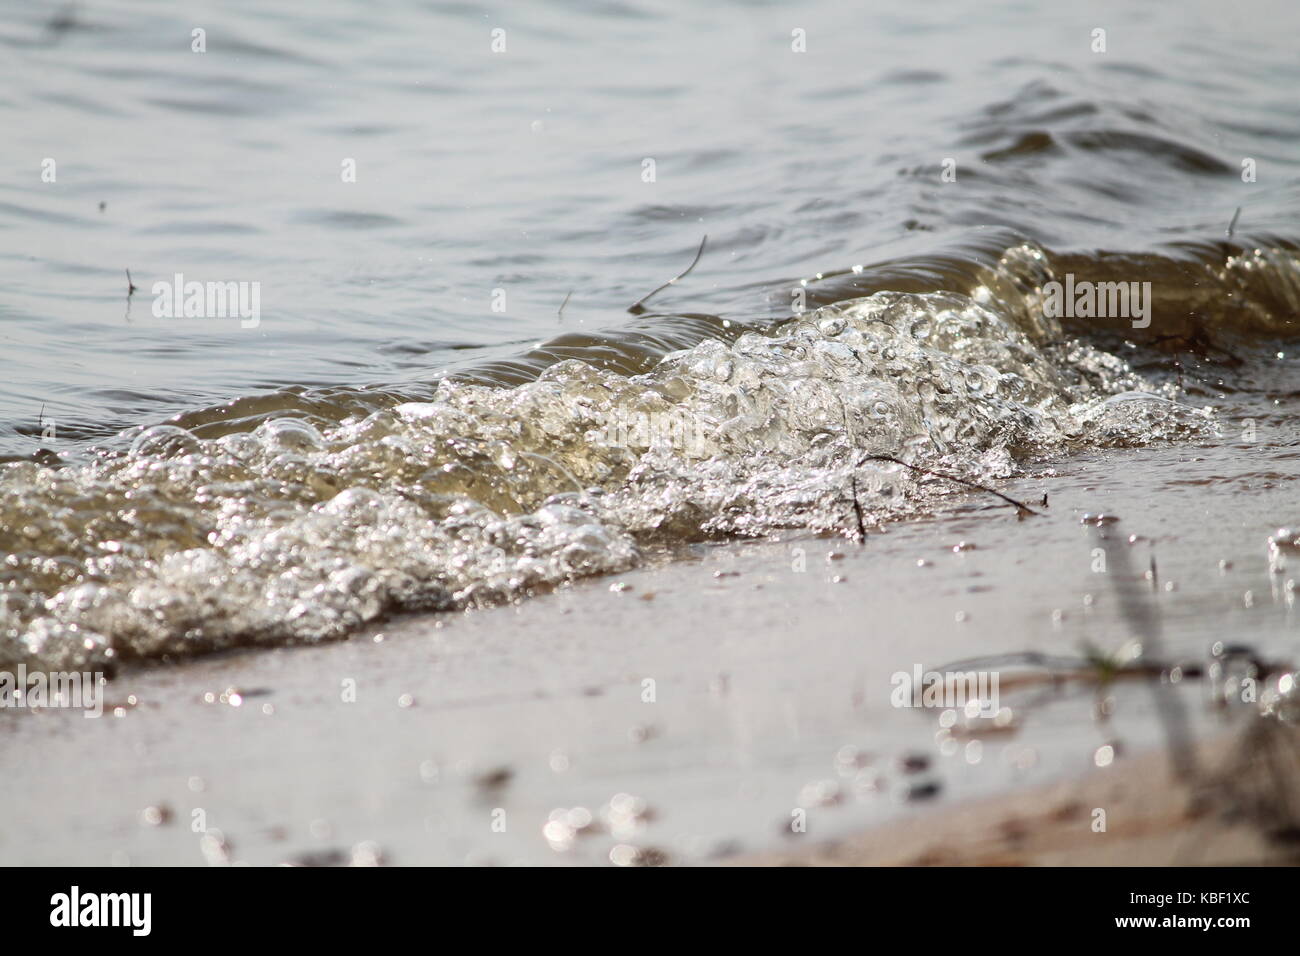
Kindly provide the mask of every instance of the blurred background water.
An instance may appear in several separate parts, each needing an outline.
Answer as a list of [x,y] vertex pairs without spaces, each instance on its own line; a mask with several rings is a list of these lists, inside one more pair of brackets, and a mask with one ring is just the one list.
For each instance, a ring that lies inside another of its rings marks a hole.
[[[659,310],[755,316],[789,313],[788,281],[895,255],[923,254],[950,232],[999,225],[1055,248],[1132,251],[1221,235],[1236,206],[1245,206],[1240,228],[1287,235],[1298,210],[1300,60],[1293,49],[1298,8],[1290,2],[912,4],[560,2],[490,7],[467,3],[325,1],[311,4],[101,2],[8,4],[0,40],[0,454],[32,454],[41,444],[39,416],[73,441],[282,386],[424,383],[449,370],[512,355],[554,335],[626,326],[628,306],[686,266],[706,232],[710,245],[693,274],[652,301]],[[150,286],[179,272],[188,280],[260,282],[262,321],[253,329],[232,318],[154,318]],[[1241,158],[1258,162],[1258,182],[1242,182]],[[957,182],[940,180],[944,159],[956,160]],[[192,51],[194,29],[205,30],[206,53]],[[1094,29],[1106,30],[1106,52],[1094,52]],[[56,161],[56,181],[41,180],[46,158]],[[128,303],[125,268],[140,289]],[[342,176],[345,160],[355,160],[355,183]]]

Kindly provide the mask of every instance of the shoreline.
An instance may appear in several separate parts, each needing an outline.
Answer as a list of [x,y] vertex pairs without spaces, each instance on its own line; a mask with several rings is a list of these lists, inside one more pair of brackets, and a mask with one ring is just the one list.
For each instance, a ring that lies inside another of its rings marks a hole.
[[[108,711],[99,721],[51,709],[6,720],[0,772],[23,783],[3,800],[0,862],[59,864],[335,864],[360,859],[396,864],[684,864],[785,859],[792,810],[806,813],[808,838],[860,863],[914,860],[929,846],[918,837],[892,851],[859,848],[864,834],[932,827],[930,812],[970,821],[971,840],[952,836],[955,859],[994,862],[978,833],[1004,824],[978,808],[991,798],[1024,806],[1046,787],[1069,786],[1109,748],[1116,769],[1163,744],[1165,733],[1149,680],[1117,680],[1102,691],[1086,681],[1041,684],[1004,674],[1003,701],[1014,717],[1007,729],[956,737],[935,711],[894,708],[890,675],[974,657],[1024,652],[1078,657],[1086,645],[1117,654],[1140,629],[1160,634],[1162,660],[1202,663],[1214,641],[1247,638],[1262,657],[1284,660],[1296,634],[1289,571],[1272,573],[1263,545],[1291,493],[1284,479],[1229,502],[1220,485],[1254,480],[1261,462],[1224,443],[1094,453],[998,486],[1015,498],[1051,501],[1041,516],[1024,519],[977,493],[951,495],[937,516],[892,526],[863,545],[820,537],[693,547],[690,558],[578,583],[515,605],[466,613],[412,615],[367,628],[346,642],[213,656],[169,667],[127,670],[108,684]],[[1192,739],[1212,742],[1224,733],[1223,710],[1207,706],[1205,681],[1187,678],[1176,692]],[[1040,820],[1019,852],[1025,859],[1092,858],[1090,845],[1054,850]],[[1263,458],[1294,454],[1280,441],[1255,450]],[[1159,554],[1159,580],[1145,578],[1148,550]],[[1081,520],[1102,510],[1120,517],[1116,525]],[[1098,574],[1098,549],[1113,561]]]

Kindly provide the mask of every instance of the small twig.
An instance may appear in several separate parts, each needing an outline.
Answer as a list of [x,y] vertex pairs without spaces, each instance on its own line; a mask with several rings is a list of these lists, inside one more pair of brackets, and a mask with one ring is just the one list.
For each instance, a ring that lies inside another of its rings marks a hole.
[[859,543],[865,543],[867,537],[862,510],[858,498],[856,486],[856,476],[851,474],[851,483],[852,501],[857,527],[859,539]]
[[[1183,676],[1190,678],[1203,676],[1200,670],[1191,665],[1152,660],[1120,661],[1095,648],[1085,647],[1085,655],[1076,657],[1028,652],[983,656],[946,664],[937,670],[963,673],[990,669],[999,673],[999,687],[1007,690],[1047,683],[1062,685],[1068,682],[1091,683],[1103,688],[1119,680],[1158,678],[1176,666],[1182,670]],[[1007,667],[1039,668],[1045,673],[1004,673]]]
[[938,472],[916,465],[888,455],[868,455],[858,462],[858,467],[872,460],[892,462],[917,472],[961,484],[993,495],[1016,507],[1018,511],[1018,516],[1039,514],[1023,503],[991,488],[956,476]]
[[[850,476],[851,482],[852,502],[857,525],[860,545],[865,543],[867,537],[863,515],[858,497],[856,485],[856,474],[851,472]],[[847,412],[847,408],[841,396],[839,400],[841,407],[846,440],[851,450],[856,445],[856,441]]]
[[563,317],[563,313],[566,306],[571,297],[573,289],[571,289],[566,295],[562,303],[557,312],[557,316],[561,318]]
[[128,281],[128,299],[132,296],[137,289],[132,280],[129,269],[125,270]]
[[641,314],[645,312],[644,303],[652,297],[688,275],[699,262],[706,245],[708,236],[705,234],[694,259],[685,271],[674,277],[633,304],[627,311],[632,314]]
[[1237,207],[1237,208],[1227,228],[1226,232],[1227,238],[1232,238],[1234,234],[1234,230],[1241,212],[1241,207]]
[[1061,671],[1084,670],[1091,666],[1088,660],[1082,657],[1059,655],[1049,655],[1042,652],[1025,651],[975,657],[947,663],[939,670],[964,672],[973,670],[996,669],[1018,665],[1028,667],[1036,667],[1051,671]]

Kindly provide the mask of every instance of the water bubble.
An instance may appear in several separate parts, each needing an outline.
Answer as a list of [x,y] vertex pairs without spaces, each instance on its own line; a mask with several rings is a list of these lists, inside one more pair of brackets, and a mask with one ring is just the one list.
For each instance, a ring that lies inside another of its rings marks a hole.
[[374,510],[382,506],[383,500],[379,494],[370,488],[360,487],[353,487],[342,491],[321,507],[322,511],[331,514],[343,515],[356,514]]
[[150,427],[136,437],[131,446],[130,453],[133,457],[152,459],[168,459],[198,453],[201,449],[201,443],[192,433],[178,426],[164,424]]
[[325,440],[316,428],[306,421],[292,418],[280,418],[264,422],[255,432],[268,449],[288,451],[313,451],[325,447]]
[[824,336],[831,337],[838,336],[844,331],[847,326],[847,322],[843,317],[837,316],[833,316],[820,322],[818,327]]

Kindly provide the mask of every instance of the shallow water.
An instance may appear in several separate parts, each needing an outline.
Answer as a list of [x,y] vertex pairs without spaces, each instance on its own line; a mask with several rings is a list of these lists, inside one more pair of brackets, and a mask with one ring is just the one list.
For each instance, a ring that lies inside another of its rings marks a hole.
[[[1252,416],[1256,438],[1089,452],[998,486],[1025,501],[1051,496],[1041,517],[1017,521],[1013,509],[984,496],[949,499],[933,519],[895,524],[863,546],[796,535],[780,541],[696,545],[686,559],[583,582],[516,606],[463,615],[418,614],[362,629],[353,640],[196,660],[188,666],[130,669],[109,683],[104,717],[89,721],[73,708],[11,711],[0,773],[23,784],[7,789],[0,821],[0,860],[22,864],[345,863],[372,841],[391,864],[608,863],[633,847],[675,863],[818,844],[917,812],[958,813],[972,800],[1106,766],[1111,786],[1141,793],[1147,767],[1129,760],[1167,744],[1160,710],[1177,702],[1198,738],[1231,732],[1258,709],[1234,698],[1211,704],[1213,681],[1194,676],[1216,642],[1247,643],[1253,656],[1294,666],[1297,654],[1296,555],[1270,562],[1267,532],[1294,505],[1300,440],[1296,402],[1270,389],[1271,398],[1223,408],[1235,426]],[[1184,666],[1179,684],[1121,679],[1103,691],[1088,685],[1013,685],[1013,678],[1043,671],[1003,659],[1001,702],[1015,717],[1009,728],[976,719],[952,732],[941,711],[892,707],[893,673],[1032,651],[1060,659],[1092,649],[1119,658],[1135,639],[1148,646],[1148,658]],[[1188,824],[1179,859],[1195,864],[1217,831],[1217,816]],[[1071,812],[1087,840],[1093,806],[1055,796],[1029,816]],[[594,819],[577,833],[546,825],[585,808]],[[196,808],[222,845],[190,830]],[[807,833],[790,833],[792,807],[807,810]],[[984,835],[1015,858],[1015,843],[996,831]],[[629,801],[642,811],[612,818],[612,804]],[[1100,525],[1080,519],[1101,510],[1120,520]],[[165,811],[157,825],[143,815],[150,806]],[[1159,565],[1155,581],[1144,577],[1152,555]],[[1220,765],[1200,762],[1203,781]],[[95,779],[93,792],[67,782]]]
[[[12,78],[1,98],[12,170],[0,187],[0,266],[8,280],[1,304],[0,453],[21,459],[0,472],[0,661],[107,661],[338,636],[390,610],[470,606],[523,596],[585,574],[630,568],[656,547],[795,527],[851,535],[866,524],[923,512],[934,487],[894,465],[857,463],[865,453],[900,455],[978,480],[1000,480],[1045,454],[1216,435],[1212,404],[1267,357],[1286,356],[1300,302],[1295,232],[1300,155],[1293,5],[1195,3],[1133,12],[1120,3],[1088,11],[942,3],[884,14],[827,3],[789,12],[748,4],[666,11],[639,4],[572,4],[493,17],[466,5],[383,8],[340,2],[279,14],[252,3],[202,20],[133,3],[20,13],[0,30]],[[1044,316],[1045,286],[1066,277],[1152,283],[1151,324]],[[156,318],[153,285],[181,273],[189,280],[259,283],[259,318]],[[686,266],[707,232],[699,266],[634,319],[626,308]],[[206,53],[191,52],[193,28],[206,29]],[[1094,28],[1106,29],[1107,52],[1092,52]],[[1126,335],[1167,352],[1129,349]]]
[[[938,3],[890,11],[825,2],[785,11],[758,4],[561,3],[491,15],[471,5],[316,3],[309,13],[235,3],[197,18],[151,4],[127,2],[16,10],[3,26],[7,174],[0,186],[0,324],[6,348],[0,386],[1,452],[31,453],[37,441],[14,434],[37,423],[42,404],[64,442],[276,386],[426,382],[446,368],[510,356],[538,340],[627,324],[626,307],[685,267],[704,233],[711,245],[690,281],[652,301],[661,310],[789,315],[788,281],[894,257],[933,255],[956,230],[1003,226],[1051,248],[1143,252],[1168,243],[1216,241],[1240,204],[1240,234],[1294,238],[1300,127],[1292,96],[1300,75],[1291,41],[1296,14],[1292,3],[1186,3],[1142,11],[1116,2],[1084,12],[1051,5]],[[179,272],[195,281],[260,281],[262,318],[256,330],[223,319],[155,320],[150,286]],[[1241,182],[1241,158],[1258,160],[1258,182]],[[1107,28],[1107,53],[1091,52],[1091,30]],[[207,53],[190,52],[193,28],[207,29]],[[940,182],[941,162],[957,160],[957,182]],[[792,29],[807,31],[807,53],[792,53]],[[495,27],[507,30],[504,54],[489,50]],[[44,158],[56,160],[57,182],[40,181]],[[343,159],[357,160],[356,183],[341,181]],[[656,182],[641,181],[644,158],[656,159]],[[125,267],[140,289],[127,308]],[[506,290],[505,313],[491,310],[496,288]]]

